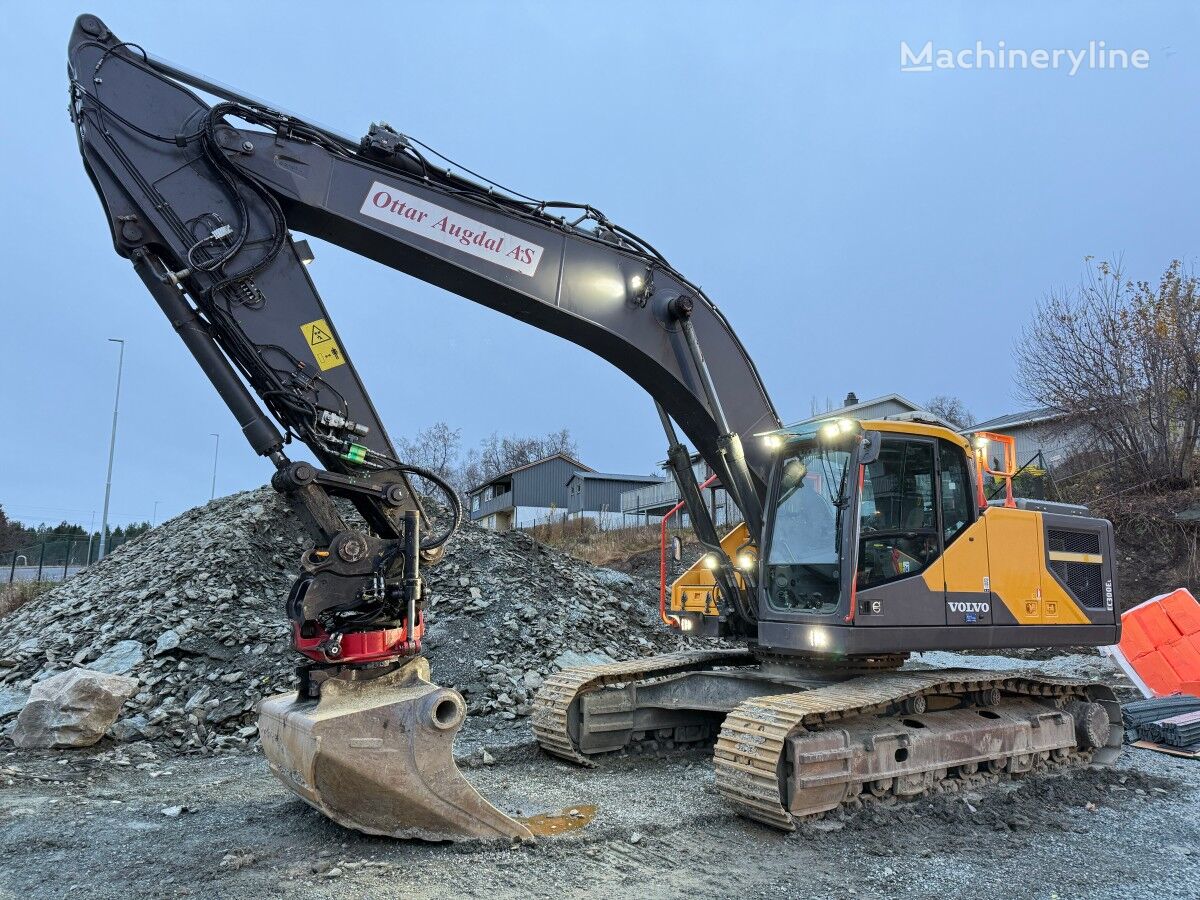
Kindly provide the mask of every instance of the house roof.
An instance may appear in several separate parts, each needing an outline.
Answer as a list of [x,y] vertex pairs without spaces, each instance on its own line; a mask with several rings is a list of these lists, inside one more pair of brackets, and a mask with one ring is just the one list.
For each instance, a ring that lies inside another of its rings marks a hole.
[[891,401],[908,408],[908,412],[882,417],[888,420],[914,419],[939,424],[954,430],[955,426],[944,418],[926,409],[897,393],[890,393],[808,417],[785,427],[793,428],[833,417],[854,417],[855,413],[872,406]]
[[1032,410],[1004,415],[982,422],[978,423],[963,431],[994,431],[1061,419],[1068,414],[1056,407],[1041,407]]
[[518,472],[540,465],[554,459],[561,459],[583,471],[590,473],[595,471],[566,453],[556,453],[504,471],[468,490],[468,495],[473,494],[498,481],[503,480]]
[[585,480],[596,480],[647,483],[662,483],[666,480],[658,476],[646,475],[637,475],[613,473],[603,473],[591,471],[585,472],[581,471],[572,475],[568,482],[576,479]]

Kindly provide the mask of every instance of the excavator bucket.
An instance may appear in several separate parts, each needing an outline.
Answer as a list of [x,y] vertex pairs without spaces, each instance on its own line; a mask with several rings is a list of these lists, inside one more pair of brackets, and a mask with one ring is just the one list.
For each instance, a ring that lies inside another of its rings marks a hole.
[[399,669],[371,680],[353,681],[330,679],[322,684],[320,700],[300,700],[295,692],[264,699],[259,708],[259,727],[263,748],[273,774],[297,795],[340,825],[370,834],[435,841],[533,841],[531,831],[490,804],[464,779],[453,759],[453,741],[467,714],[460,693],[431,683],[428,660],[418,657]]

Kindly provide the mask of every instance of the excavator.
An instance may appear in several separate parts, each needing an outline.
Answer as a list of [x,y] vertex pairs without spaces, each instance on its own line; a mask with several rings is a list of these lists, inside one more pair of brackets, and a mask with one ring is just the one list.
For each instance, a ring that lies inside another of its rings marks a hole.
[[[462,514],[456,490],[436,474],[399,459],[338,330],[307,272],[313,253],[303,235],[317,237],[572,342],[614,365],[650,395],[663,425],[669,468],[704,556],[663,592],[663,626],[706,641],[696,650],[556,672],[538,690],[531,719],[535,739],[549,755],[592,766],[609,754],[712,744],[716,790],[737,813],[782,830],[829,811],[1047,767],[1110,763],[1121,752],[1120,706],[1108,686],[1028,672],[923,666],[911,653],[1109,645],[1121,635],[1112,527],[1080,506],[1013,497],[1013,442],[1000,434],[963,436],[933,421],[833,419],[787,428],[779,417],[747,352],[714,302],[648,242],[586,203],[538,200],[489,181],[385,123],[356,140],[166,61],[117,36],[94,14],[76,20],[68,45],[70,110],[85,168],[99,196],[117,255],[127,260],[235,418],[252,449],[274,465],[273,482],[312,537],[285,605],[299,664],[297,690],[261,702],[258,731],[271,771],[294,793],[338,823],[367,833],[433,840],[530,840],[531,830],[482,798],[455,766],[452,743],[467,714],[461,694],[433,682],[421,641],[429,624],[421,573],[445,557]],[[742,513],[740,525],[723,535],[706,507],[687,440]],[[309,449],[313,461],[288,456],[293,441]]]

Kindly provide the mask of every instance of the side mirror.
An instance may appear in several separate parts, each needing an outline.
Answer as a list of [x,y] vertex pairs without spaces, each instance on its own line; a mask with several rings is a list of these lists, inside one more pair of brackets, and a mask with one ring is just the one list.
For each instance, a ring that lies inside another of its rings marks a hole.
[[868,465],[877,461],[880,454],[882,437],[879,431],[864,431],[861,436],[862,443],[858,462],[862,465]]

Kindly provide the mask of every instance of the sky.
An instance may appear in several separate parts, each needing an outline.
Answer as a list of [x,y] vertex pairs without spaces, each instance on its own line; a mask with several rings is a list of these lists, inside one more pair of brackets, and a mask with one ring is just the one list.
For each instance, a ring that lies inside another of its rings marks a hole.
[[[495,180],[535,196],[589,202],[650,241],[721,306],[753,358],[784,421],[800,419],[853,391],[862,399],[895,391],[920,403],[937,394],[957,394],[980,419],[1018,410],[1011,350],[1041,297],[1079,282],[1087,257],[1120,258],[1131,276],[1154,280],[1174,257],[1195,263],[1200,14],[1195,3],[755,3],[209,2],[205,5],[94,0],[88,8],[57,2],[8,4],[0,97],[6,120],[0,166],[6,214],[0,222],[0,370],[7,399],[0,449],[0,505],[23,522],[100,520],[118,355],[112,337],[127,340],[109,523],[170,517],[210,497],[215,432],[221,434],[217,494],[263,485],[270,476],[126,262],[116,256],[66,114],[65,46],[75,15],[86,10],[149,51],[353,136],[384,120]],[[315,240],[312,274],[392,436],[408,435],[441,419],[460,429],[468,446],[494,432],[527,434],[570,428],[585,462],[598,470],[651,473],[665,451],[651,400],[625,376],[584,350],[335,247]],[[1035,48],[1080,50],[1094,41],[1150,56],[1144,70],[962,68],[901,72],[901,41],[913,49]]]

